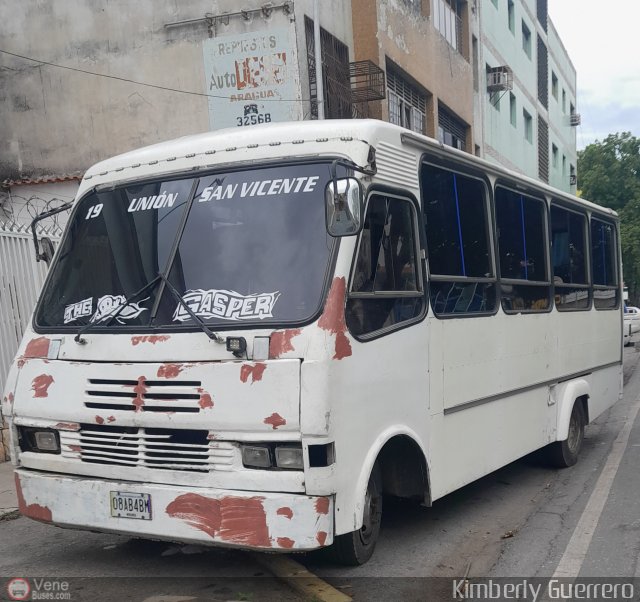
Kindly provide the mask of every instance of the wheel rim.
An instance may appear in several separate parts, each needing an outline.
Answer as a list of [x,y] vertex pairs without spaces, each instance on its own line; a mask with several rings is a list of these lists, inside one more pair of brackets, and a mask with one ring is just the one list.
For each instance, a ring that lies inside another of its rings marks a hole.
[[582,438],[581,420],[580,419],[579,412],[574,410],[571,416],[567,441],[567,446],[572,453],[577,453],[580,449]]
[[363,544],[368,544],[374,535],[375,528],[380,518],[380,497],[377,491],[375,491],[372,480],[370,480],[367,489],[365,497],[365,502],[362,528],[359,530],[360,538]]

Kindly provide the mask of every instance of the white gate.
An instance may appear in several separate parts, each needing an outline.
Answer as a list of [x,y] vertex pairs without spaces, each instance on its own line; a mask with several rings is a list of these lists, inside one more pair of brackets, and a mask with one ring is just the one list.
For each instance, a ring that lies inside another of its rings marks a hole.
[[[25,329],[28,324],[48,269],[46,262],[36,262],[31,232],[28,227],[15,225],[0,225],[0,392],[4,387],[5,379]],[[38,231],[39,236],[45,235],[51,237],[56,247],[59,239],[60,228],[52,227],[51,231],[43,230]]]

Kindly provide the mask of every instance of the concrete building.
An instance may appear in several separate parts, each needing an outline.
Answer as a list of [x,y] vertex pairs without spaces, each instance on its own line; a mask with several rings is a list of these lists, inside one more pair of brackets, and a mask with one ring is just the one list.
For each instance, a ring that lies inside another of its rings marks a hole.
[[471,62],[472,36],[477,39],[478,21],[475,8],[465,1],[455,0],[352,0],[354,36],[354,53],[356,61],[370,61],[385,71],[387,89],[386,100],[369,105],[369,115],[389,121],[438,139],[457,148],[472,152],[480,137],[474,125],[474,75]]
[[576,72],[556,31],[548,17],[546,0],[482,0],[480,4],[481,38],[480,70],[485,83],[480,91],[484,129],[482,152],[485,158],[500,163],[534,178],[538,178],[562,190],[575,193],[575,182],[577,158],[575,126],[579,124],[579,117],[576,113]]

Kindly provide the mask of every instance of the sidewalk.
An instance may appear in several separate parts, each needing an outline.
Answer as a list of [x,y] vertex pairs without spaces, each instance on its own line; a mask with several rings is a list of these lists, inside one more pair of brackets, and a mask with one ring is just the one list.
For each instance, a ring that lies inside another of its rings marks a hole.
[[10,513],[16,510],[18,506],[14,482],[13,469],[14,468],[11,462],[0,463],[0,519],[5,515]]

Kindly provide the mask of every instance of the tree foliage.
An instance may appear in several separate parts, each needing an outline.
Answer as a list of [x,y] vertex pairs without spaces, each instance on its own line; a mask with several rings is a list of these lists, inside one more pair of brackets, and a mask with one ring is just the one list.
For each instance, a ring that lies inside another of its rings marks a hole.
[[582,197],[618,211],[621,221],[621,244],[622,248],[625,284],[629,287],[631,298],[637,302],[640,297],[640,138],[633,137],[630,132],[609,134],[602,142],[597,141],[578,153],[578,187]]

